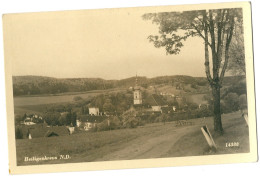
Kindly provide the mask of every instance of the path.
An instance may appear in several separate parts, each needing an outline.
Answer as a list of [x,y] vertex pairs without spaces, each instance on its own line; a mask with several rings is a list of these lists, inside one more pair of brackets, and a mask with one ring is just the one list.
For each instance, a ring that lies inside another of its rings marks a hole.
[[165,131],[161,132],[152,133],[149,135],[141,136],[131,141],[129,141],[128,145],[123,148],[124,149],[107,154],[101,158],[97,158],[96,161],[120,160],[137,159],[158,158],[163,157],[167,157],[168,152],[181,137],[189,133],[191,133],[197,130],[198,130],[199,126],[187,126],[185,127],[173,128],[165,133]]

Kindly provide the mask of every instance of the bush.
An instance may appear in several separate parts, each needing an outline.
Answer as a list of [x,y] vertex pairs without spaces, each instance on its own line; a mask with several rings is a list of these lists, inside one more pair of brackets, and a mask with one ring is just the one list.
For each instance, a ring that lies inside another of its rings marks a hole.
[[141,125],[141,119],[139,117],[131,116],[124,116],[123,119],[123,127],[126,128],[135,128],[140,125]]
[[18,139],[23,139],[23,133],[21,129],[20,128],[16,128],[15,131],[15,138]]
[[228,93],[224,98],[224,108],[227,109],[225,110],[230,112],[239,110],[239,96],[235,93]]
[[51,126],[53,126],[60,125],[59,121],[60,117],[60,113],[56,112],[48,112],[44,114],[43,117],[47,124]]
[[239,96],[239,106],[240,110],[248,108],[247,107],[247,99],[246,94],[243,94]]
[[113,130],[113,129],[117,129],[121,127],[121,122],[118,117],[115,116],[111,118],[110,121],[110,127],[109,128]]
[[[103,131],[112,130],[119,129],[121,127],[121,123],[119,119],[117,118],[119,117],[114,116],[109,119],[103,121],[97,125],[96,130],[97,131]],[[95,129],[94,130],[95,132]]]
[[109,130],[108,122],[109,121],[105,120],[104,121],[98,124],[97,125],[97,131],[105,131]]
[[165,114],[162,114],[156,118],[154,122],[163,122],[166,123],[164,122],[169,121],[169,116]]
[[19,125],[21,121],[23,121],[24,120],[26,116],[24,117],[20,115],[16,115],[15,118],[15,125]]

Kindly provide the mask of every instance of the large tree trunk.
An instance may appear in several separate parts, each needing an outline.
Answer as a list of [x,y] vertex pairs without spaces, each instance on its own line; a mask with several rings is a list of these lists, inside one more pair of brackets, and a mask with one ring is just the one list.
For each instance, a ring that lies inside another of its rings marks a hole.
[[213,85],[212,88],[213,101],[214,107],[214,128],[215,132],[219,133],[221,136],[223,133],[223,131],[221,118],[220,103],[220,87],[217,83],[217,85]]

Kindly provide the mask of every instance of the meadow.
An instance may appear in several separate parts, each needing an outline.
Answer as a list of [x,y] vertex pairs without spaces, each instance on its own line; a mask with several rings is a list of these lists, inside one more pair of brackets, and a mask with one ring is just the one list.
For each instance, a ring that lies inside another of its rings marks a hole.
[[14,105],[15,107],[31,105],[49,104],[60,103],[69,102],[73,102],[73,98],[76,96],[79,96],[86,100],[88,100],[95,96],[108,92],[110,93],[114,93],[119,92],[124,90],[126,89],[108,89],[106,90],[98,90],[83,92],[74,92],[55,94],[47,95],[43,95],[25,96],[18,96],[14,97]]
[[22,115],[26,113],[32,113],[41,114],[45,111],[47,107],[51,107],[53,105],[60,105],[68,103],[73,103],[74,101],[74,97],[78,96],[87,101],[91,100],[92,98],[96,96],[107,92],[111,93],[115,93],[123,91],[125,91],[125,89],[109,89],[105,90],[98,90],[83,92],[76,92],[64,93],[48,95],[44,95],[24,96],[18,96],[14,97],[14,113],[17,114]]
[[[69,136],[64,136],[48,138],[22,139],[16,140],[17,165],[24,165],[46,164],[63,163],[70,163],[119,160],[143,159],[152,158],[160,158],[201,155],[239,153],[249,152],[249,139],[248,128],[244,120],[239,112],[228,114],[223,115],[223,125],[225,132],[223,136],[215,136],[213,132],[213,117],[194,119],[188,120],[194,123],[193,125],[183,126],[176,126],[175,122],[147,124],[147,125],[132,129],[123,129],[108,131],[92,132],[73,134]],[[207,125],[212,134],[218,148],[215,154],[208,152],[208,145],[200,129],[203,125]],[[71,159],[63,160],[57,160],[33,162],[24,161],[25,157],[31,157],[58,156],[60,155],[69,155]],[[239,142],[239,147],[226,147],[227,142]]]

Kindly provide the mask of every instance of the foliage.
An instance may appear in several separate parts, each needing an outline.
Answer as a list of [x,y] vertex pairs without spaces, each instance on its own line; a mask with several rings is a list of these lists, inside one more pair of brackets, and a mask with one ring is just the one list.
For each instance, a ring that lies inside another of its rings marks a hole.
[[103,111],[106,112],[114,112],[114,106],[112,104],[112,100],[109,98],[108,97],[105,101],[105,103],[103,105]]
[[234,31],[235,34],[231,43],[230,50],[230,60],[229,64],[227,68],[232,74],[237,75],[246,75],[245,58],[244,39],[243,26],[238,24],[235,28]]
[[48,112],[44,114],[43,117],[45,121],[48,125],[53,126],[60,125],[59,118],[60,120],[60,113],[56,112]]
[[239,104],[240,110],[248,108],[247,107],[247,98],[246,94],[243,94],[239,96]]
[[228,93],[224,98],[224,107],[222,107],[226,109],[226,112],[235,111],[239,110],[239,96],[235,93]]
[[17,127],[16,129],[15,127],[15,138],[18,139],[23,139],[23,133],[21,129],[22,128]]
[[155,119],[155,122],[163,122],[165,125],[165,122],[169,121],[169,116],[166,114],[164,113],[162,114]]
[[130,110],[126,112],[122,115],[121,119],[122,117],[122,126],[125,128],[135,128],[140,125],[141,125],[141,121],[140,117],[137,117],[137,111],[133,110]]
[[123,127],[126,128],[135,128],[141,124],[141,119],[137,117],[131,116],[124,116],[123,121]]
[[16,126],[20,124],[20,122],[25,120],[26,116],[26,113],[24,116],[18,115],[15,116],[15,124]]
[[[166,54],[179,54],[185,40],[190,37],[200,37],[204,41],[205,63],[205,70],[207,79],[212,89],[213,100],[214,104],[214,130],[222,135],[223,133],[220,110],[220,90],[228,64],[230,45],[234,34],[235,36],[234,30],[238,25],[243,26],[242,15],[242,9],[234,9],[220,9],[200,10],[194,11],[172,12],[150,13],[144,14],[143,17],[146,20],[150,20],[159,26],[159,35],[151,35],[148,37],[149,41],[153,43],[156,48],[164,47],[166,51]],[[209,48],[211,50],[212,70],[210,68]]]
[[235,93],[240,96],[240,95],[245,94],[247,93],[246,80],[245,78],[239,78],[241,79],[237,81],[233,83],[231,83],[233,84],[225,89],[223,94],[222,97],[226,96],[227,94],[231,92],[234,93]]
[[97,131],[102,131],[113,130],[121,128],[121,123],[119,119],[117,118],[119,117],[113,116],[112,116],[98,124],[97,125]]
[[69,125],[76,126],[76,121],[77,117],[76,112],[69,112],[68,114],[67,112],[66,119],[66,124],[61,124],[60,122],[60,125]]
[[120,93],[113,93],[108,95],[104,95],[102,94],[98,96],[94,97],[90,104],[92,104],[89,106],[98,107],[99,107],[99,110],[105,112],[112,112],[116,114],[121,114],[128,109],[132,104],[132,93],[122,93],[118,92]]

